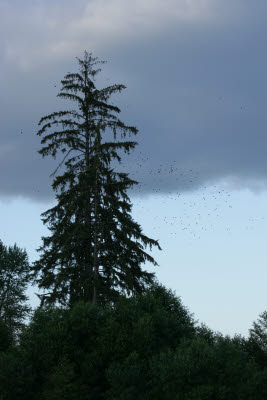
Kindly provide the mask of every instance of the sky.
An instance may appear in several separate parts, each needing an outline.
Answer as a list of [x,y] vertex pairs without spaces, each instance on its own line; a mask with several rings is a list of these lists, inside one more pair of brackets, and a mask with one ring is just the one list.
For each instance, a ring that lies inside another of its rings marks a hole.
[[[130,155],[121,153],[122,162],[112,161],[110,166],[128,174],[140,184],[127,191],[133,205],[131,215],[149,238],[158,239],[162,250],[147,247],[146,251],[158,262],[159,267],[146,262],[142,268],[155,273],[161,283],[173,290],[198,321],[223,334],[247,336],[252,324],[267,307],[266,277],[267,205],[267,53],[266,49],[267,21],[267,1],[230,0],[82,0],[75,2],[68,0],[0,0],[0,115],[1,119],[0,142],[0,238],[7,247],[16,243],[27,251],[31,263],[39,258],[36,250],[42,243],[41,237],[50,234],[39,215],[56,204],[49,176],[63,158],[44,158],[37,152],[41,148],[40,137],[36,135],[40,118],[58,110],[73,109],[73,105],[56,97],[61,87],[60,82],[66,73],[78,71],[77,57],[82,58],[85,50],[106,61],[95,83],[101,87],[121,82],[128,88],[112,98],[112,102],[121,108],[120,118],[128,125],[135,125],[139,131],[137,135],[126,140],[138,141],[137,145]],[[38,305],[37,288],[30,288],[29,293],[32,306]],[[111,132],[106,132],[106,140],[112,140]]]

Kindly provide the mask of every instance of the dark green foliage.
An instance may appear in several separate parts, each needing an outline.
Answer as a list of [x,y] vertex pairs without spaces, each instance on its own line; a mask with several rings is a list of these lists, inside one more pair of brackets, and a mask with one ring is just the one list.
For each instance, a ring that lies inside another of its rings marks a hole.
[[0,352],[5,350],[11,345],[13,340],[12,336],[12,332],[5,322],[2,320],[0,320]]
[[[26,250],[22,250],[16,245],[7,248],[0,239],[0,336],[5,342],[7,335],[12,336],[12,340],[15,340],[19,331],[23,327],[25,318],[29,315],[31,308],[27,303],[28,298],[25,293],[30,281],[29,275],[30,267]],[[0,342],[0,349],[3,345]]]
[[251,339],[258,343],[258,345],[262,350],[263,352],[267,353],[267,310],[260,315],[258,321],[253,323],[253,327],[250,331],[250,335]]
[[36,399],[36,392],[34,392],[34,372],[31,367],[27,362],[25,356],[18,346],[14,346],[7,351],[0,354],[0,400],[27,400]]
[[180,339],[185,336],[192,337],[194,330],[194,326],[192,318],[178,299],[169,291],[161,285],[156,282],[141,295],[136,295],[130,298],[121,298],[117,303],[115,308],[110,310],[110,318],[107,330],[102,332],[102,340],[106,341],[108,350],[119,360],[123,359],[128,356],[129,349],[135,349],[144,359],[148,359],[154,353],[166,347],[175,347]]
[[34,378],[34,391],[35,391],[46,382],[49,376],[49,372],[56,364],[64,352],[64,345],[66,340],[65,323],[65,310],[51,307],[46,307],[44,308],[38,308],[35,312],[30,324],[28,326],[23,332],[20,339],[20,347],[31,367],[32,374]]
[[[40,140],[44,146],[39,152],[43,157],[51,155],[55,158],[58,152],[66,153],[60,165],[64,164],[66,169],[63,175],[55,178],[52,185],[57,194],[58,205],[42,214],[44,223],[48,224],[52,236],[43,238],[43,245],[38,251],[44,252],[39,260],[34,263],[33,275],[40,288],[47,292],[41,296],[43,303],[59,303],[72,306],[78,300],[97,302],[103,305],[107,303],[116,301],[121,292],[134,293],[141,293],[144,288],[153,281],[154,274],[142,270],[140,265],[147,260],[158,266],[153,258],[143,251],[143,246],[136,240],[140,239],[146,246],[156,245],[161,251],[158,241],[150,239],[141,233],[141,227],[131,219],[130,212],[132,207],[125,190],[138,182],[128,178],[128,174],[115,172],[108,167],[112,158],[122,161],[116,150],[122,149],[127,153],[136,146],[137,142],[128,141],[122,142],[102,142],[101,132],[112,131],[115,140],[119,131],[124,138],[127,133],[136,135],[138,131],[135,127],[127,126],[116,116],[121,110],[109,102],[111,95],[124,89],[125,85],[114,85],[101,89],[97,89],[94,82],[94,77],[101,70],[94,67],[100,62],[85,51],[84,60],[77,59],[80,65],[80,73],[68,73],[62,81],[62,88],[58,96],[76,102],[78,110],[56,112],[40,119],[39,125],[45,123],[37,135],[47,134]],[[49,128],[55,129],[58,125],[62,127],[58,130],[48,133]],[[70,154],[74,156],[67,159]]]
[[166,350],[159,346],[158,351],[154,351],[150,358],[146,361],[142,355],[133,347],[129,355],[124,357],[123,361],[112,363],[107,372],[108,379],[111,386],[107,394],[107,400],[132,400],[136,399],[171,400],[197,400],[208,399],[212,400],[251,399],[265,399],[267,392],[266,378],[267,370],[260,371],[254,362],[250,361],[249,356],[243,346],[245,339],[224,337],[202,328],[195,330],[195,335],[184,336],[177,340],[177,347],[169,346],[166,339]]
[[59,399],[100,400],[206,400],[265,400],[267,393],[266,379],[267,369],[259,367],[247,350],[247,340],[239,336],[232,338],[214,333],[205,326],[197,327],[193,318],[177,297],[158,282],[155,283],[141,295],[137,294],[129,298],[121,296],[115,305],[98,306],[88,302],[78,302],[70,309],[45,306],[36,310],[28,327],[23,330],[19,345],[2,354],[0,358],[0,384],[2,399],[43,400]]
[[247,349],[252,359],[262,368],[266,368],[267,362],[267,311],[264,311],[259,317],[258,321],[253,323],[253,327],[250,331],[249,339],[247,345]]
[[158,355],[151,359],[150,364],[150,374],[152,378],[150,382],[150,398],[159,399],[224,399],[226,400],[250,398],[247,396],[251,378],[257,371],[254,366],[247,361],[246,353],[243,351],[229,339],[218,337],[214,345],[210,345],[202,338],[197,337],[192,340],[185,339],[175,350],[169,350]]

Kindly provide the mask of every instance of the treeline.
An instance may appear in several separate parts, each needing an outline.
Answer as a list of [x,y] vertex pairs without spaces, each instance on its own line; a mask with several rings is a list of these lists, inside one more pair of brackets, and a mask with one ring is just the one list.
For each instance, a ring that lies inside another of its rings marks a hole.
[[90,399],[125,400],[174,400],[178,399],[195,400],[235,400],[239,399],[260,400],[267,399],[267,355],[266,351],[267,319],[266,312],[253,326],[248,339],[238,336],[232,338],[213,332],[204,325],[198,326],[192,316],[177,297],[158,282],[154,282],[148,290],[131,297],[121,296],[115,305],[103,306],[95,305],[90,302],[78,302],[70,309],[49,305],[37,308],[33,314],[29,323],[20,331],[18,343],[14,343],[8,335],[9,330],[1,324],[1,342],[0,365],[1,399],[42,400],[86,400]]
[[[0,240],[0,400],[27,399],[123,400],[138,399],[216,400],[247,399],[267,399],[267,325],[267,313],[262,314],[251,330],[248,340],[237,335],[232,339],[212,331],[203,325],[199,327],[189,312],[175,295],[156,280],[155,275],[142,269],[140,265],[146,261],[158,265],[154,259],[144,251],[144,246],[156,246],[161,250],[159,243],[143,234],[140,225],[134,222],[130,214],[132,206],[125,190],[138,182],[131,180],[126,173],[117,173],[108,167],[112,158],[122,161],[117,151],[121,149],[127,153],[136,146],[137,141],[103,142],[101,133],[109,131],[116,137],[119,131],[124,138],[128,134],[138,134],[138,128],[126,125],[117,117],[121,109],[109,102],[111,95],[125,89],[124,85],[113,85],[99,90],[95,85],[95,77],[100,70],[95,65],[101,63],[85,51],[84,60],[78,59],[80,72],[65,74],[58,97],[72,101],[77,105],[76,109],[56,112],[42,118],[39,123],[42,148],[39,152],[43,157],[64,154],[58,167],[51,175],[55,177],[51,186],[56,193],[57,205],[42,214],[42,220],[51,232],[51,236],[42,237],[43,245],[36,251],[41,252],[40,258],[30,266],[26,252],[15,246],[7,248]],[[39,289],[40,306],[32,311],[27,302],[26,290],[29,284],[37,284]],[[66,168],[61,176],[55,175],[62,165]]]

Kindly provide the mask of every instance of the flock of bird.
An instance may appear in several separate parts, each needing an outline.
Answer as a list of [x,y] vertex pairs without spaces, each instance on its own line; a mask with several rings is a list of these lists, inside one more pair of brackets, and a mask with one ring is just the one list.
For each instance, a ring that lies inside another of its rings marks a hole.
[[[152,231],[160,232],[164,224],[171,230],[170,235],[176,235],[187,234],[189,239],[200,239],[204,233],[223,231],[231,236],[231,223],[235,217],[235,209],[231,201],[231,196],[230,192],[224,184],[218,185],[207,184],[204,186],[201,182],[199,172],[192,169],[193,168],[183,169],[176,166],[176,160],[169,164],[160,164],[158,168],[153,170],[149,164],[149,156],[139,158],[140,162],[136,163],[134,169],[136,173],[137,168],[142,168],[141,175],[144,181],[134,186],[138,187],[133,194],[134,200],[132,200],[133,205],[139,210],[144,210],[146,216],[150,215],[154,222],[153,226],[151,227]],[[155,211],[155,208],[145,207],[144,199],[148,198],[152,194],[158,197],[162,201],[163,205],[157,215],[152,215]],[[254,223],[264,219],[264,217],[256,218],[249,217],[244,221],[244,229],[248,230],[253,228]],[[151,178],[147,175],[154,177],[158,187],[151,187]],[[129,177],[139,182],[138,178],[133,177],[133,174],[128,171]],[[168,185],[177,188],[172,190],[168,189]],[[173,200],[175,203],[175,208],[173,207]],[[164,209],[164,216],[161,214]],[[175,209],[175,216],[173,212],[173,209]],[[173,182],[177,183],[175,186]]]
[[[125,167],[125,172],[129,173],[129,178],[136,180],[140,183],[129,189],[128,195],[132,194],[135,199],[131,200],[132,204],[138,206],[140,210],[146,208],[142,205],[145,198],[152,195],[158,196],[162,194],[161,198],[165,206],[164,211],[167,215],[170,208],[169,200],[173,200],[177,203],[176,215],[163,216],[157,215],[154,216],[154,222],[160,224],[151,228],[157,231],[161,229],[163,223],[176,229],[171,235],[179,235],[179,231],[184,233],[188,233],[191,238],[200,239],[203,232],[207,232],[214,231],[215,225],[218,226],[220,218],[222,221],[222,210],[225,216],[226,206],[229,211],[233,209],[231,202],[231,194],[225,187],[216,185],[208,185],[204,186],[201,182],[201,177],[199,172],[191,168],[182,169],[178,166],[176,160],[169,164],[161,164],[155,169],[151,168],[150,157],[140,151],[138,155],[142,155],[130,170]],[[253,223],[258,221],[254,218],[247,218],[245,229],[248,230],[252,228]],[[134,176],[133,172],[141,168],[142,182]],[[151,187],[151,176],[155,178],[154,181],[159,186],[155,187]],[[224,228],[229,235],[232,229],[224,224]],[[177,187],[180,191],[168,189],[168,185]],[[36,187],[35,192],[41,192]],[[146,210],[149,215],[150,210],[149,208]],[[172,181],[170,183],[170,175]],[[177,183],[174,186],[173,182]]]

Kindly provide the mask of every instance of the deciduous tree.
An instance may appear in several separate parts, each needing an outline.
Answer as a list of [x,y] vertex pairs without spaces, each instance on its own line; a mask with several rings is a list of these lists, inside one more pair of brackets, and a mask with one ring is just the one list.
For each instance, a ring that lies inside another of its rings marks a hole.
[[27,303],[28,298],[26,292],[30,280],[29,275],[30,267],[27,254],[25,249],[23,250],[16,245],[8,247],[4,245],[0,239],[0,307],[1,331],[8,331],[14,340],[24,324],[25,318],[29,315],[31,308]]

